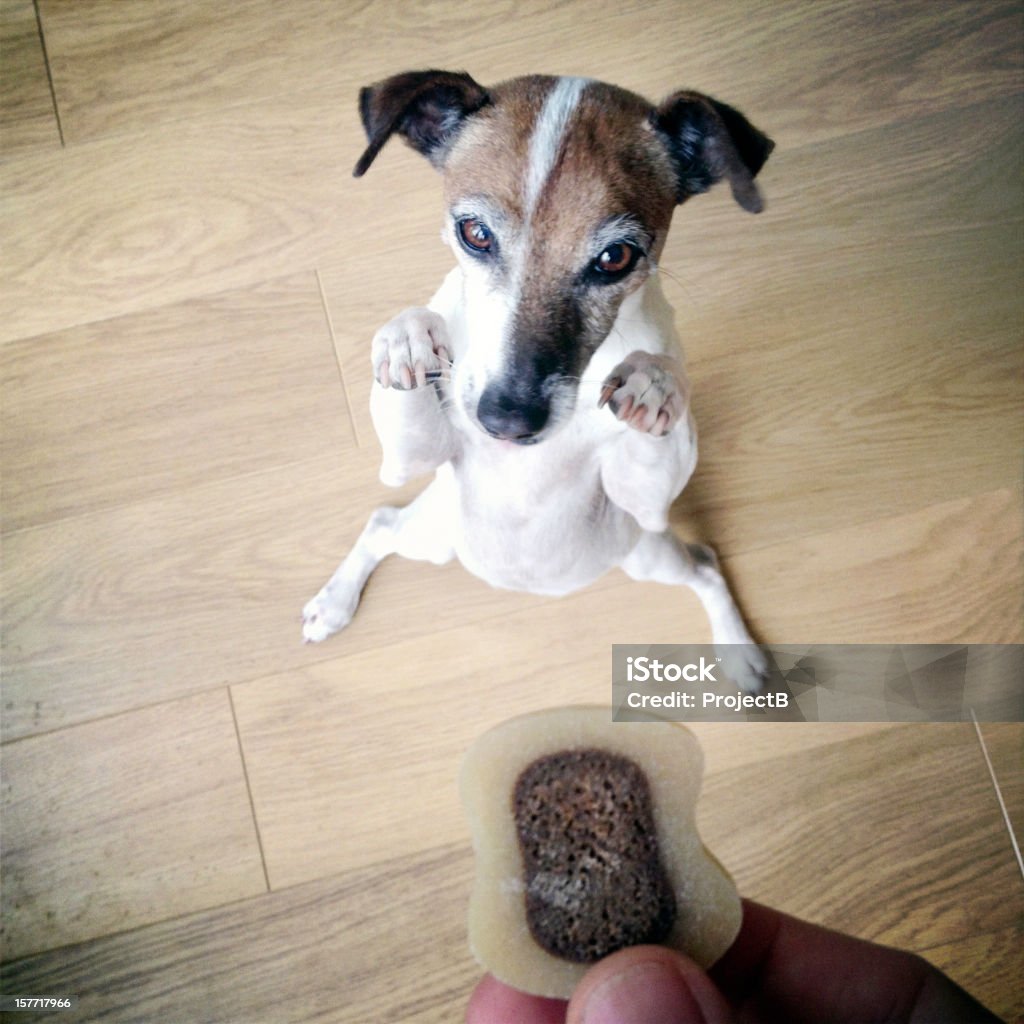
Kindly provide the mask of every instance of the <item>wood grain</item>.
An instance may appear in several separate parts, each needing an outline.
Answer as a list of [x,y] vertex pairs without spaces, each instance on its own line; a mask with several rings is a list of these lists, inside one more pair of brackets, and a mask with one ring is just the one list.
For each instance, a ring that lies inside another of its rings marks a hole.
[[[300,643],[299,616],[303,601],[315,591],[329,567],[330,552],[305,541],[338,529],[351,505],[336,458],[324,458],[231,479],[14,534],[6,538],[3,572],[5,671],[3,725],[8,738],[48,730],[264,674],[271,667],[283,669],[316,659],[319,652]],[[352,536],[363,511],[350,511]]]
[[1024,918],[1019,918],[1016,924],[999,930],[927,949],[923,952],[926,958],[1005,1020],[1016,1024],[1024,1019],[1024,993],[1021,989],[1020,979],[1024,971]]
[[265,891],[266,885],[229,703],[223,690],[4,746],[3,798],[3,957],[7,959],[141,925]]
[[316,450],[334,451],[342,458],[354,440],[315,275],[300,274],[255,286],[0,347],[0,461],[5,487],[4,532],[10,531],[294,462],[315,438]]
[[[1021,12],[1012,2],[932,3],[926,0],[885,7],[866,7],[855,0],[809,5],[799,0],[771,4],[750,0],[723,6],[698,1],[590,4],[583,19],[578,6],[538,0],[480,5],[464,0],[417,4],[407,0],[381,5],[241,0],[227,12],[210,9],[197,12],[166,0],[134,5],[98,0],[81,13],[73,0],[41,0],[43,22],[51,47],[55,85],[72,141],[203,115],[212,107],[230,107],[270,96],[347,89],[401,68],[466,65],[464,27],[471,20],[492,81],[521,72],[525,54],[532,56],[539,71],[591,74],[600,65],[603,78],[623,80],[640,91],[699,85],[757,93],[764,85],[753,54],[771,54],[772,94],[791,131],[816,139],[913,114],[1019,89]],[[208,59],[209,39],[218,39],[218,62]],[[347,43],[344,63],[338,60],[337,42]],[[857,40],[850,48],[836,46],[840,39]]]
[[249,1024],[303,1024],[311,1020],[356,1024],[397,1021],[412,1024],[448,1024],[461,1018],[469,992],[479,974],[466,945],[465,910],[471,870],[469,850],[440,848],[425,856],[396,858],[370,870],[322,880],[227,907],[10,964],[2,971],[5,991],[73,992],[79,996],[79,1011],[64,1018],[71,1022],[188,1021],[192,1024],[222,1024],[232,1020]]
[[0,159],[33,147],[48,149],[61,146],[61,141],[47,71],[46,63],[33,0],[5,0],[0,6]]
[[797,915],[880,942],[918,950],[1017,925],[1024,910],[1024,893],[1003,824],[983,775],[983,758],[970,723],[914,725],[886,730],[835,745],[824,758],[817,749],[765,761],[756,769],[744,767],[709,776],[698,809],[698,823],[705,842],[731,871],[744,894],[772,905],[783,905]]
[[778,642],[865,643],[1016,643],[1022,642],[1021,533],[1022,497],[1019,490],[1009,489],[929,506],[916,513],[889,517],[740,555],[728,564],[759,633]]
[[[348,162],[337,140],[356,130],[355,112],[325,102],[297,109],[283,103],[251,111],[247,119],[233,112],[219,112],[206,124],[177,124],[135,146],[115,137],[53,155],[33,152],[0,165],[0,184],[10,225],[5,242],[5,270],[0,297],[7,311],[2,340],[29,337],[213,293],[257,285],[263,281],[313,269],[315,254],[344,237],[347,218],[361,212],[338,202],[339,166]],[[54,202],[60,196],[74,196],[73,202]]]

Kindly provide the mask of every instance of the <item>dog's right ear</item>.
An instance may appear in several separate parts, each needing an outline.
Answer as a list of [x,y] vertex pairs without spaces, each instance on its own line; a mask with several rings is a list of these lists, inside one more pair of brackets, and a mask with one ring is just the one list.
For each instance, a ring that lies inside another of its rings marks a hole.
[[363,88],[359,97],[360,113],[369,144],[354,168],[354,176],[359,177],[364,174],[390,136],[397,131],[415,149],[439,167],[465,118],[490,102],[487,91],[466,73],[427,70],[400,74]]

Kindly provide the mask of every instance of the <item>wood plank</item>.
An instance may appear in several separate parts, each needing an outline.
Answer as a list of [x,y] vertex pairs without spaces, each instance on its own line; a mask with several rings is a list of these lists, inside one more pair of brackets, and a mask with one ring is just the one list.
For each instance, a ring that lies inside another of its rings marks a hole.
[[[685,86],[718,89],[739,105],[740,94],[774,96],[782,134],[818,138],[922,111],[1019,90],[1021,12],[1014,3],[933,4],[925,0],[880,9],[849,1],[809,6],[796,0],[766,6],[753,0],[722,6],[692,0],[598,5],[573,2],[554,5],[544,0],[482,8],[468,0],[434,4],[425,18],[421,7],[405,0],[381,8],[300,0],[283,6],[268,0],[240,0],[230,10],[194,10],[163,0],[95,0],[84,13],[68,0],[42,0],[43,21],[70,141],[132,130],[270,96],[332,91],[343,78],[348,88],[404,68],[466,65],[463,26],[471,18],[477,39],[487,40],[487,82],[533,70],[615,77],[639,91],[667,92]],[[749,58],[751,51],[773,54],[770,73]],[[687,81],[679,81],[679,54],[685,54]],[[634,44],[627,53],[619,43],[628,37]],[[386,53],[372,43],[387,38]],[[345,47],[344,65],[338,63],[339,45]],[[647,57],[639,66],[633,55],[639,51]],[[524,69],[524,53],[535,62]],[[484,78],[484,68],[467,68]]]
[[47,71],[45,57],[33,0],[5,0],[0,6],[0,157],[7,158],[20,151],[31,148],[53,149],[60,147],[61,141]]
[[261,474],[238,477],[9,535],[4,542],[3,590],[5,683],[3,727],[6,739],[49,730],[262,674],[270,664],[285,668],[303,657],[298,618],[304,591],[317,577],[318,565],[301,552],[304,544],[319,529],[324,531],[345,493],[337,460],[326,458]]
[[[413,1024],[448,1024],[460,1018],[479,972],[466,945],[465,917],[471,872],[469,848],[439,848],[421,857],[399,857],[364,872],[324,880],[227,907],[10,964],[3,971],[4,992],[68,992],[79,996],[79,1011],[70,1021],[188,1021],[192,1024],[304,1024],[315,1019],[344,1024],[391,1021]],[[27,1012],[18,1018],[30,1023],[37,1018]]]
[[3,746],[3,958],[9,959],[192,912],[265,891],[266,885],[231,711],[225,690],[221,690]]
[[882,943],[920,950],[1019,925],[1024,908],[1024,893],[999,812],[991,798],[991,784],[971,723],[925,723],[880,731],[839,744],[709,776],[697,812],[704,842],[733,874],[744,894],[808,919]]
[[943,503],[910,513],[807,537],[797,541],[739,555],[730,561],[736,587],[759,636],[776,643],[1020,643],[1024,638],[1022,599],[1022,495],[1016,488]]
[[97,510],[297,460],[315,438],[316,447],[343,454],[355,443],[315,276],[305,272],[239,290],[81,327],[0,348],[0,467],[4,480],[4,531],[40,525],[68,515]]
[[206,124],[177,124],[134,144],[117,137],[52,155],[32,153],[0,164],[0,189],[5,197],[6,240],[0,298],[8,311],[0,340],[23,338],[262,282],[315,266],[315,255],[346,239],[349,217],[360,217],[358,190],[343,185],[351,161],[343,143],[358,130],[355,108],[323,101],[296,108],[283,102],[245,111],[221,111]]
[[705,756],[705,774],[711,775],[741,767],[759,764],[781,757],[824,748],[883,730],[900,727],[900,723],[882,722],[694,722],[687,726],[697,736]]

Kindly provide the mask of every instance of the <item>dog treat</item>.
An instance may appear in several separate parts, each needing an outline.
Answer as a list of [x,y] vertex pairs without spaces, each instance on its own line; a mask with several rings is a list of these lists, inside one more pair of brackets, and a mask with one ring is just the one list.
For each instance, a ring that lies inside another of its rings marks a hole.
[[462,799],[471,827],[477,869],[469,909],[469,945],[481,965],[507,984],[538,995],[567,998],[589,965],[622,947],[652,943],[679,949],[707,967],[729,947],[739,930],[742,909],[733,881],[701,843],[694,822],[704,758],[694,737],[684,726],[670,722],[613,723],[608,707],[570,707],[539,712],[508,720],[479,737],[466,755],[460,779]]

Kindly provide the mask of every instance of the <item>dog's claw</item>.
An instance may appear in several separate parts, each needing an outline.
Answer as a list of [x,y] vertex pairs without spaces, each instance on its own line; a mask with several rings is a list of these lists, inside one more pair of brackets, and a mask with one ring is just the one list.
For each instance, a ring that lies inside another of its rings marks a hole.
[[602,388],[598,403],[598,408],[603,408],[608,402],[617,389],[622,385],[621,378],[609,378],[604,384]]
[[646,405],[640,403],[636,408],[628,417],[628,424],[638,430],[643,430],[645,421],[649,418],[649,411]]

